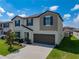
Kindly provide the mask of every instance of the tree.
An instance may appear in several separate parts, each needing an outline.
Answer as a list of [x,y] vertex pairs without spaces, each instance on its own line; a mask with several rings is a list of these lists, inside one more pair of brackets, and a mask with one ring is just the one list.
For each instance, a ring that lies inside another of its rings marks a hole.
[[6,37],[5,38],[8,44],[8,46],[9,44],[11,48],[16,37],[15,33],[13,32],[11,31],[13,30],[10,30],[6,32]]

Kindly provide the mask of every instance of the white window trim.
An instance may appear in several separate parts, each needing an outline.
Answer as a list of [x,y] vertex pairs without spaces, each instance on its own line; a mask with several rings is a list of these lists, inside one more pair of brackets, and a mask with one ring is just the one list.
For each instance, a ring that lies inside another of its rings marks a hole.
[[52,17],[50,15],[48,16],[44,16],[47,17]]
[[48,26],[52,26],[50,25],[44,25],[48,27]]
[[[44,25],[48,27],[48,26],[52,26],[50,24],[46,24],[48,25]],[[48,16],[44,16],[47,17],[51,17],[49,14]]]

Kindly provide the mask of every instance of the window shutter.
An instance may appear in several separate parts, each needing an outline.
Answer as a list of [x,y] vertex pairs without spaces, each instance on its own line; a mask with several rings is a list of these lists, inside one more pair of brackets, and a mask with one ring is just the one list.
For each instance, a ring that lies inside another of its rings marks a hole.
[[53,17],[51,15],[50,20],[50,25],[53,25]]
[[15,27],[16,25],[16,20],[15,22]]
[[31,20],[32,22],[32,26],[33,24],[33,18]]
[[43,21],[43,25],[46,25],[46,18],[44,17]]
[[28,18],[26,21],[28,27]]
[[19,33],[19,39],[20,37],[20,31]]
[[19,21],[19,27],[20,25],[20,19]]

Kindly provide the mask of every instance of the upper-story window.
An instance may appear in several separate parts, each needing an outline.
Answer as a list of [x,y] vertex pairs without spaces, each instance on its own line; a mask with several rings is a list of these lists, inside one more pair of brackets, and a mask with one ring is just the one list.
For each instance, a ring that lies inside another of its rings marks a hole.
[[3,26],[4,28],[9,27],[9,23],[4,23]]
[[15,26],[20,26],[20,20],[15,20]]
[[43,23],[44,25],[48,26],[53,25],[53,17],[51,16],[45,16],[43,20],[44,20]]
[[29,19],[27,19],[27,26],[33,26],[33,18]]

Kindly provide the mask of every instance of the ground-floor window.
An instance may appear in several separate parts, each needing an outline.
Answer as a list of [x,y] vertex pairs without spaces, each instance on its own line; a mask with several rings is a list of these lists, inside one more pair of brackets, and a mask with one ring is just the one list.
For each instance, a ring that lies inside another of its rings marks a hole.
[[3,31],[0,31],[0,35],[4,34],[3,33]]
[[24,35],[25,39],[29,39],[29,32],[24,32]]
[[20,32],[15,32],[16,34],[16,38],[20,38]]

